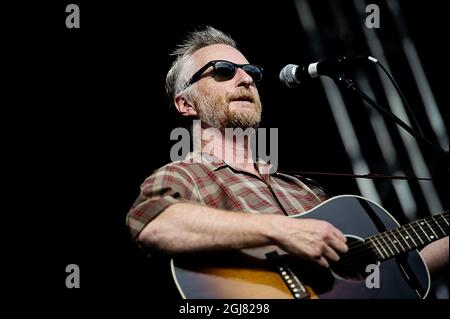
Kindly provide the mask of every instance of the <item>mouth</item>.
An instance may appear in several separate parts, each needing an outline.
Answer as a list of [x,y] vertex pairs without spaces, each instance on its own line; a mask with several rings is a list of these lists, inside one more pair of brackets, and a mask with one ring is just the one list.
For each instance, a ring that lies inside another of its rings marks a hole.
[[239,97],[231,99],[231,102],[246,102],[253,103],[254,101],[253,97],[249,96],[239,96]]

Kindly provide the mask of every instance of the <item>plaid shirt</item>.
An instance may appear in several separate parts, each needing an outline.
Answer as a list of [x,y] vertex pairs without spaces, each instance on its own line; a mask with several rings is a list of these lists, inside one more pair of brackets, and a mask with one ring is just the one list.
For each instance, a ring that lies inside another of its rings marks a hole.
[[314,184],[308,185],[295,177],[277,172],[270,174],[272,166],[261,160],[256,162],[256,168],[262,177],[240,170],[231,164],[212,156],[189,153],[185,160],[171,163],[157,170],[145,180],[141,187],[140,194],[127,215],[127,224],[134,239],[145,226],[145,225],[172,204],[182,202],[191,202],[225,210],[242,212],[292,215],[307,211],[326,199],[324,192]]

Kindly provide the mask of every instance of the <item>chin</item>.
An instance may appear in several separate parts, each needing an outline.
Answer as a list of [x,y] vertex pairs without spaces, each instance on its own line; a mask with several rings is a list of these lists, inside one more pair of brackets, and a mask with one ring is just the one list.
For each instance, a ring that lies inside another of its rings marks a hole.
[[256,104],[252,102],[242,102],[240,101],[236,102],[237,101],[230,103],[229,108],[232,112],[236,112],[243,111],[248,112],[248,110],[256,110]]

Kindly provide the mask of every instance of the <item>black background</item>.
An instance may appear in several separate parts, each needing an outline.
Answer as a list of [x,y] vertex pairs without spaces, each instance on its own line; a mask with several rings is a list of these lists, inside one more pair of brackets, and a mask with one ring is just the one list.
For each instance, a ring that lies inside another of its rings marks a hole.
[[[264,109],[262,126],[280,128],[279,163],[281,169],[323,170],[347,172],[351,169],[319,85],[313,82],[294,90],[285,90],[278,81],[278,72],[286,63],[310,63],[310,57],[294,6],[290,1],[267,2],[259,1],[211,1],[179,2],[122,1],[77,1],[81,11],[81,29],[65,28],[65,6],[72,2],[37,3],[16,5],[2,9],[5,37],[5,66],[8,70],[5,91],[4,117],[6,174],[14,177],[8,185],[8,217],[4,227],[11,231],[10,241],[19,245],[11,245],[13,256],[7,264],[20,273],[5,279],[11,279],[19,300],[28,295],[46,310],[58,304],[74,309],[93,305],[97,311],[112,310],[122,306],[136,308],[160,305],[178,297],[167,278],[168,270],[165,266],[152,265],[130,240],[125,225],[125,215],[138,194],[140,182],[155,169],[170,161],[170,131],[180,123],[164,95],[165,76],[172,60],[169,54],[187,31],[209,24],[230,34],[238,43],[249,60],[264,67],[266,76],[260,88]],[[445,105],[442,109],[447,116],[449,103],[447,83],[442,76],[448,50],[443,47],[445,40],[443,7],[439,2],[424,2],[400,1],[438,104]],[[79,264],[81,271],[81,289],[70,290],[65,287],[65,266],[71,263]],[[336,181],[318,180],[334,193],[353,193],[357,192],[355,182],[346,178]],[[402,85],[401,74],[393,74]]]

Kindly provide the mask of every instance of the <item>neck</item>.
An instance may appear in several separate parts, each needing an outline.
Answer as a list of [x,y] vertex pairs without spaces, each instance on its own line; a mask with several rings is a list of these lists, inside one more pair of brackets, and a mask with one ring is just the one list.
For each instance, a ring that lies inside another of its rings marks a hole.
[[233,129],[229,128],[221,130],[215,128],[200,126],[194,127],[194,149],[214,156],[222,160],[236,168],[248,171],[256,172],[251,144],[255,142],[255,129],[249,129],[245,130],[239,129]]
[[370,248],[376,255],[379,260],[386,260],[411,250],[422,247],[430,243],[446,236],[449,234],[449,228],[448,211],[435,216],[428,217],[382,233],[369,237],[365,241]]
[[339,262],[345,266],[356,268],[363,265],[365,266],[372,255],[379,261],[384,261],[390,259],[407,252],[424,246],[443,237],[448,236],[449,232],[449,216],[448,211],[443,213],[416,221],[397,228],[388,230],[379,234],[368,237],[362,242],[349,243],[349,252],[342,256]]

